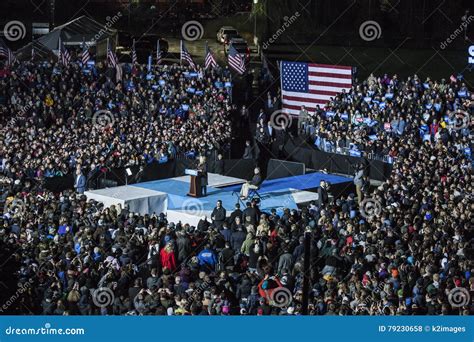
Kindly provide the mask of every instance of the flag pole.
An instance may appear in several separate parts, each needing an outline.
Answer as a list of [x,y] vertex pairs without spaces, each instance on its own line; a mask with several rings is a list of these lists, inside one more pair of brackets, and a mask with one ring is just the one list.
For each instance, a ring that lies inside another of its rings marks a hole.
[[35,60],[34,59],[34,40],[32,35],[32,39],[31,44],[32,44],[31,57],[31,61]]
[[83,58],[82,60],[84,53],[84,52],[86,48],[85,40],[85,36],[83,36],[83,40],[82,51],[81,60],[82,68],[86,67],[85,66],[83,62]]
[[106,63],[108,67],[109,62],[108,64],[108,60],[109,44],[109,38],[107,38],[107,42],[106,53]]
[[133,47],[132,56],[132,68],[135,67],[135,60],[137,60],[137,59],[133,57],[136,57],[135,42],[135,37],[133,40],[133,44],[132,49]]
[[204,70],[207,70],[206,65],[206,61],[209,49],[208,51],[208,42],[206,39],[205,44],[205,49],[204,62],[203,66],[204,64]]

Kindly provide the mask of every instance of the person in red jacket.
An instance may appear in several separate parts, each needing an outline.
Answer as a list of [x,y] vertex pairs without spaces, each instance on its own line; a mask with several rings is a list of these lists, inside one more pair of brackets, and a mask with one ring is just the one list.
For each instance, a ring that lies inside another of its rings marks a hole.
[[434,137],[438,131],[439,129],[439,125],[436,119],[434,119],[432,124],[429,126],[430,130],[430,135]]
[[169,269],[170,271],[174,271],[176,268],[176,264],[174,248],[172,243],[168,243],[160,252],[160,258],[162,267],[165,268]]

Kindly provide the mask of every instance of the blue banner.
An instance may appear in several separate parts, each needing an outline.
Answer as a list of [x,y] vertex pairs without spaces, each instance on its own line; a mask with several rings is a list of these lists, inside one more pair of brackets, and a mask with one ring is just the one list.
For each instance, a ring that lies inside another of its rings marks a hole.
[[227,316],[116,316],[2,316],[0,320],[0,338],[1,342],[18,341],[68,341],[107,342],[161,341],[172,342],[254,341],[263,342],[323,341],[406,342],[428,341],[433,342],[473,342],[474,316],[249,316],[245,317]]

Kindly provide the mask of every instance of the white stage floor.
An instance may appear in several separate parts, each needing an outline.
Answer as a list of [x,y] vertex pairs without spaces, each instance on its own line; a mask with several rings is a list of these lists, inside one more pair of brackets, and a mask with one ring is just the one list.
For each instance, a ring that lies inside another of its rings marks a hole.
[[[187,223],[196,226],[201,218],[205,216],[209,218],[217,200],[221,200],[229,216],[238,200],[238,193],[244,180],[232,177],[222,176],[210,173],[209,180],[208,193],[206,197],[196,198],[188,196],[190,177],[185,176],[159,180],[118,187],[84,192],[88,198],[102,202],[107,206],[114,204],[126,205],[131,212],[143,214],[165,213],[170,221]],[[277,213],[282,214],[284,208],[295,209],[301,204],[317,200],[319,195],[315,192],[306,190],[317,187],[321,179],[333,180],[333,184],[351,182],[350,178],[315,173],[305,175],[265,181],[259,191],[262,198],[260,205],[262,211],[269,212],[273,209],[277,210]]]
[[[107,207],[114,205],[120,204],[122,208],[126,205],[130,211],[142,214],[150,214],[163,212],[168,214],[170,220],[177,221],[181,220],[196,225],[203,216],[210,216],[211,211],[202,210],[198,213],[189,214],[183,211],[179,212],[170,209],[168,205],[170,192],[178,191],[182,196],[186,196],[190,181],[190,176],[186,175],[178,177],[150,182],[149,183],[157,182],[163,185],[159,188],[167,191],[161,191],[139,186],[147,183],[143,183],[89,191],[84,192],[88,199],[92,199],[103,203]],[[219,174],[209,173],[208,175],[209,187],[217,188],[241,184],[246,180],[233,177],[224,176]],[[192,207],[194,202],[199,200],[188,197],[190,202]]]
[[139,213],[162,212],[166,212],[167,206],[167,193],[128,185],[126,186],[121,186],[84,192],[88,199],[92,199],[103,203],[107,207],[114,205],[120,204],[122,208],[127,205],[130,211]]

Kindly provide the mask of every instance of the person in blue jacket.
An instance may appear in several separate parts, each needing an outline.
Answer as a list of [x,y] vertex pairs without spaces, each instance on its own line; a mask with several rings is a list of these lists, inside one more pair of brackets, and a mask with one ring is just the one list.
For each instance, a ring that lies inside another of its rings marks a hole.
[[215,270],[215,266],[217,263],[217,259],[215,254],[211,249],[209,244],[206,244],[205,248],[199,253],[197,257],[201,268],[207,269],[212,271]]
[[85,177],[79,169],[76,172],[76,176],[74,184],[74,188],[75,188],[77,193],[82,194],[85,192],[86,184],[86,179]]

